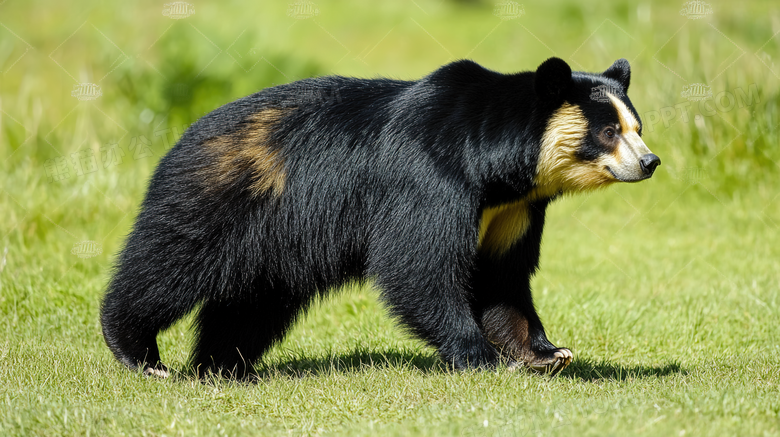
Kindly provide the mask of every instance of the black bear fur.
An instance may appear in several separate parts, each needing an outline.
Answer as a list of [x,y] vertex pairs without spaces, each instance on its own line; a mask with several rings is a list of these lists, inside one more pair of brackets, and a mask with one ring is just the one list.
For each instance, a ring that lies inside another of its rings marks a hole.
[[[196,308],[196,338],[191,362],[200,374],[209,369],[244,377],[314,299],[352,280],[372,279],[391,315],[440,352],[442,359],[456,368],[491,367],[502,359],[536,368],[557,362],[562,369],[572,358],[549,342],[532,301],[530,281],[538,266],[546,207],[559,193],[529,199],[527,231],[499,258],[480,252],[478,244],[482,211],[524,198],[534,189],[542,139],[554,112],[565,102],[580,104],[587,118],[616,118],[614,108],[592,109],[591,88],[604,84],[623,91],[622,101],[636,114],[625,94],[629,76],[628,63],[621,60],[603,74],[573,73],[564,61],[552,57],[535,71],[503,75],[466,60],[452,63],[417,81],[320,77],[269,88],[216,109],[193,124],[158,165],[133,228],[118,258],[103,304],[101,320],[106,341],[120,363],[155,374],[165,374],[155,336]],[[580,159],[586,160],[605,151],[592,144],[583,144]]]

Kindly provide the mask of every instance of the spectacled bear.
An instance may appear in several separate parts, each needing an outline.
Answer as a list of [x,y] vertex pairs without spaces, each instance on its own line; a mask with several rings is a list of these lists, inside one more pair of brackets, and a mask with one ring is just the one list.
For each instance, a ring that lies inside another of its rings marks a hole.
[[109,348],[122,364],[151,375],[168,376],[156,343],[157,334],[197,308],[195,344],[191,360],[195,369],[244,377],[314,299],[351,280],[372,279],[391,315],[439,352],[443,360],[456,368],[492,367],[501,361],[554,375],[570,363],[573,353],[550,343],[532,301],[530,281],[538,266],[545,212],[551,201],[562,194],[650,178],[660,161],[641,141],[642,123],[626,93],[630,82],[630,64],[622,58],[602,73],[573,72],[562,59],[549,58],[534,71],[503,75],[466,60],[449,63],[418,81],[321,77],[269,88],[216,109],[192,125],[158,165],[133,228],[118,258],[102,306],[102,329]]

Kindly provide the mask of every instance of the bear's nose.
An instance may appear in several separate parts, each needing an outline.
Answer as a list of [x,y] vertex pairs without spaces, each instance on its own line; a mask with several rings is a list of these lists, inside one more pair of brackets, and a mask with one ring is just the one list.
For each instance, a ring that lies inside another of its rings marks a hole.
[[660,158],[654,154],[650,153],[645,155],[640,158],[640,165],[643,172],[648,175],[652,175],[657,166],[661,164]]

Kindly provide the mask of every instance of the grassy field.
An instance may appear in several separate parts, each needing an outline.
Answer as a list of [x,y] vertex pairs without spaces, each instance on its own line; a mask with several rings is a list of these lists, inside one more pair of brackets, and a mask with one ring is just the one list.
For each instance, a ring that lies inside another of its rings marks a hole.
[[[780,6],[773,2],[710,3],[711,14],[696,15],[681,2],[630,3],[557,1],[514,8],[488,2],[423,0],[388,2],[331,1],[295,8],[284,2],[191,2],[195,10],[164,11],[163,2],[0,2],[0,310],[0,435],[446,435],[469,436],[574,435],[780,435],[780,134]],[[217,106],[269,86],[315,75],[335,74],[416,79],[446,62],[465,57],[502,72],[531,69],[554,54],[582,70],[601,71],[621,56],[630,60],[634,72],[629,95],[645,121],[645,142],[664,161],[652,181],[559,200],[550,210],[542,251],[542,270],[534,281],[536,303],[553,343],[572,348],[576,360],[555,379],[512,371],[449,372],[432,350],[406,334],[386,316],[370,287],[352,287],[317,305],[257,369],[263,377],[255,385],[219,380],[199,382],[183,373],[191,336],[185,320],[158,338],[174,377],[164,380],[144,378],[117,365],[104,343],[98,321],[99,306],[111,263],[131,225],[154,165],[187,126]],[[685,86],[702,83],[713,95],[703,103],[681,96]]]

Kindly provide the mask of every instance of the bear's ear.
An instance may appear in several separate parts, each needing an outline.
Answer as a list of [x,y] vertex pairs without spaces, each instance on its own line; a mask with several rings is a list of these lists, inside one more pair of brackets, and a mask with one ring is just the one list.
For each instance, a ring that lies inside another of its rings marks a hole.
[[602,75],[608,78],[613,79],[620,83],[623,87],[625,92],[627,92],[629,86],[630,80],[630,67],[629,62],[625,59],[622,58],[615,61]]
[[572,71],[568,64],[560,58],[552,57],[543,62],[536,70],[534,86],[537,96],[545,100],[549,100],[554,104],[561,102],[564,98],[565,93],[571,83]]

